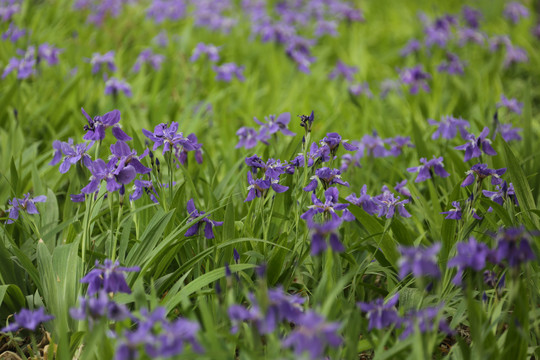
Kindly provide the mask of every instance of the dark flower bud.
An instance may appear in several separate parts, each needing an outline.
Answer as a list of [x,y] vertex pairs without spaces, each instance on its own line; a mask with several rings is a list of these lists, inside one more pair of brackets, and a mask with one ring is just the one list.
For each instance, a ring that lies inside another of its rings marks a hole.
[[312,125],[314,120],[314,112],[313,110],[309,116],[304,115],[300,115],[301,121],[300,126],[304,127],[306,131],[306,133],[310,133],[312,129]]

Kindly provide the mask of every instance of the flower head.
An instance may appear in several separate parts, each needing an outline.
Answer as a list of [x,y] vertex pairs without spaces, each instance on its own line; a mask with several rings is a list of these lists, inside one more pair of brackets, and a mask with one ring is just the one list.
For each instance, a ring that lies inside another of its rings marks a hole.
[[317,187],[320,180],[325,190],[332,185],[338,184],[343,185],[348,187],[350,185],[342,180],[341,179],[341,171],[337,169],[331,169],[327,167],[323,167],[315,170],[315,175],[311,178],[311,182],[302,190],[307,191],[314,191]]
[[329,74],[329,79],[333,79],[336,78],[341,77],[345,78],[348,82],[352,82],[354,74],[358,72],[358,68],[355,66],[348,66],[344,63],[342,61],[338,60],[334,70]]
[[110,72],[116,72],[116,66],[114,62],[114,57],[115,53],[114,51],[110,51],[102,55],[98,53],[94,53],[89,63],[92,65],[92,73],[96,75],[101,69],[105,64]]
[[432,77],[427,72],[423,71],[422,66],[419,65],[413,68],[407,68],[401,71],[400,72],[400,78],[403,83],[410,86],[409,90],[412,95],[417,94],[420,88],[429,93],[430,88],[427,82]]
[[220,58],[219,55],[220,47],[210,44],[205,44],[201,42],[202,43],[198,43],[193,51],[190,61],[193,62],[197,61],[201,56],[201,55],[206,54],[209,60],[213,62],[218,62]]
[[[531,247],[530,240],[531,242],[531,233],[525,230],[523,226],[515,228],[500,228],[496,236],[497,245],[494,250],[495,254],[494,256],[497,263],[501,264],[506,261],[510,267],[515,268],[526,262],[535,260],[536,258],[535,254]],[[533,235],[538,235],[536,231]]]
[[462,210],[459,201],[455,201],[451,203],[454,208],[449,210],[450,211],[442,212],[440,213],[448,215],[444,218],[446,219],[461,220],[462,216]]
[[377,329],[382,329],[399,323],[399,316],[395,307],[399,299],[399,293],[397,293],[385,303],[383,298],[379,298],[370,303],[359,302],[357,305],[362,311],[367,313],[367,317],[369,320],[368,330]]
[[234,63],[226,63],[219,66],[213,66],[213,68],[216,73],[216,80],[221,81],[228,82],[232,82],[233,77],[236,77],[240,82],[246,80],[243,74],[244,66],[239,66]]
[[437,255],[441,248],[441,243],[436,243],[428,248],[406,247],[398,247],[401,253],[401,257],[398,262],[399,268],[399,275],[402,279],[410,273],[411,273],[416,277],[429,276],[435,278],[440,278],[440,271],[437,265],[436,255]]
[[479,242],[478,243],[474,237],[470,237],[468,242],[461,242],[457,244],[457,255],[448,261],[448,267],[457,267],[458,271],[456,275],[453,279],[453,284],[460,285],[462,280],[462,276],[465,269],[469,268],[475,271],[480,271],[485,267],[487,259],[491,256],[491,251],[486,244]]
[[[188,237],[195,235],[198,231],[200,226],[205,222],[204,234],[207,239],[214,239],[213,226],[222,226],[224,222],[216,221],[212,220],[207,217],[203,217],[203,218],[199,220],[187,230],[184,236]],[[193,199],[190,199],[187,204],[187,210],[189,214],[188,222],[192,222],[199,217],[205,214],[204,210],[199,212],[195,207]]]
[[14,316],[15,321],[0,330],[0,332],[6,333],[7,332],[12,332],[22,328],[32,331],[36,330],[36,329],[40,323],[48,321],[54,319],[54,316],[45,314],[44,308],[39,308],[38,310],[34,311],[27,309],[22,309],[18,314],[17,312]]
[[130,97],[133,95],[131,88],[131,86],[124,80],[120,80],[114,77],[111,77],[106,81],[105,86],[105,94],[107,95],[111,95],[115,96],[120,92],[124,93],[125,96]]
[[305,352],[309,352],[310,357],[313,359],[319,359],[323,354],[326,346],[337,347],[343,342],[337,333],[340,326],[338,322],[330,323],[326,322],[322,316],[311,310],[304,314],[299,320],[294,330],[283,340],[282,345],[285,347],[293,347],[296,355],[299,356]]
[[443,157],[438,157],[438,159],[434,155],[432,160],[427,161],[426,158],[421,158],[420,161],[423,165],[416,167],[412,167],[407,169],[408,172],[419,172],[415,182],[421,182],[431,178],[431,170],[437,175],[444,178],[451,175],[444,169],[442,161],[443,161]]
[[504,7],[503,15],[514,24],[517,24],[521,18],[525,18],[529,17],[529,12],[527,8],[523,5],[517,1],[513,1],[506,4],[505,9]]
[[164,55],[154,54],[151,49],[144,49],[139,55],[132,69],[132,71],[136,73],[139,72],[143,64],[148,64],[155,70],[160,70],[161,65],[165,58]]
[[503,94],[501,94],[501,101],[497,104],[497,108],[505,107],[506,108],[510,111],[515,113],[521,116],[524,105],[524,104],[516,99],[515,98],[509,99]]
[[476,137],[472,134],[468,134],[466,137],[467,142],[466,144],[455,147],[455,149],[460,150],[465,150],[465,154],[464,161],[466,162],[473,158],[480,157],[483,152],[488,155],[492,156],[497,154],[491,145],[491,141],[486,137],[489,133],[489,129],[485,126],[484,128],[478,137]]
[[491,185],[499,185],[504,181],[499,177],[506,172],[506,168],[494,169],[489,169],[486,164],[474,164],[470,170],[466,172],[467,176],[461,185],[463,187],[469,186],[476,180],[476,182],[480,183],[486,178],[491,177]]
[[97,293],[101,290],[103,290],[107,293],[115,293],[119,292],[131,294],[131,290],[126,282],[123,272],[131,272],[140,271],[140,267],[132,267],[128,268],[124,267],[120,267],[118,260],[113,263],[110,259],[106,259],[102,266],[96,259],[95,268],[92,270],[79,281],[82,283],[88,283],[87,295],[91,296]]
[[9,211],[8,220],[6,220],[6,224],[10,224],[17,220],[19,216],[19,212],[22,210],[26,211],[29,214],[39,214],[35,203],[41,202],[45,202],[47,199],[47,197],[43,195],[35,197],[31,199],[30,197],[30,193],[26,193],[24,198],[14,198],[8,201],[8,203],[11,207]]
[[84,126],[84,130],[88,132],[83,136],[84,141],[85,140],[102,141],[105,137],[105,129],[112,127],[112,133],[115,138],[122,141],[127,141],[132,140],[120,127],[118,124],[120,120],[121,115],[119,110],[114,110],[107,113],[101,116],[96,116],[92,119],[85,111],[82,107],[81,110],[89,124]]
[[438,127],[436,131],[432,134],[432,139],[436,139],[440,137],[447,139],[453,139],[457,134],[458,129],[463,137],[467,137],[467,132],[464,128],[470,127],[469,122],[460,118],[455,118],[451,115],[441,117],[440,123],[432,119],[428,119],[428,123]]

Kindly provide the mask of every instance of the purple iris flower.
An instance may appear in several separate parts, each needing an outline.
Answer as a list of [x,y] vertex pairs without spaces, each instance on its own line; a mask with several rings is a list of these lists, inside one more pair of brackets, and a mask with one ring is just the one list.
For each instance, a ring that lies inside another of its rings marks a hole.
[[299,70],[305,73],[310,74],[310,65],[314,62],[316,58],[312,56],[311,48],[315,43],[315,41],[303,38],[302,36],[293,35],[286,40],[286,53],[297,65]]
[[459,57],[455,54],[447,52],[446,56],[446,60],[441,63],[437,68],[438,72],[445,72],[452,75],[463,75],[464,73],[465,62],[461,61]]
[[371,196],[367,194],[367,185],[364,184],[362,188],[360,193],[360,197],[357,197],[355,193],[353,193],[345,198],[348,201],[355,205],[360,207],[369,214],[372,215],[376,214],[379,210],[379,206],[372,200]]
[[524,105],[524,104],[516,99],[515,98],[509,99],[503,94],[501,94],[501,99],[499,103],[497,103],[497,108],[505,107],[510,111],[515,113],[521,116]]
[[186,13],[187,4],[183,1],[156,0],[154,0],[149,7],[146,12],[147,17],[152,19],[156,24],[160,24],[168,19],[172,21],[176,21],[184,17]]
[[134,191],[130,196],[130,201],[138,200],[142,195],[143,192],[146,192],[154,203],[158,203],[158,195],[153,185],[152,181],[139,180],[135,180],[134,183]]
[[464,139],[467,135],[467,131],[464,129],[470,126],[469,122],[460,118],[459,119],[450,115],[441,117],[440,123],[432,119],[428,119],[428,123],[431,125],[438,126],[437,130],[432,134],[432,139],[436,139],[440,137],[447,139],[453,139],[457,135],[458,129]]
[[317,214],[324,214],[330,217],[335,220],[339,219],[339,217],[335,211],[339,211],[344,210],[343,215],[343,219],[346,221],[350,221],[354,220],[354,216],[346,209],[350,204],[344,204],[338,203],[339,199],[339,190],[334,187],[330,187],[324,192],[325,198],[324,204],[313,192],[311,197],[313,205],[310,205],[308,210],[300,216],[305,220],[312,219]]
[[455,149],[460,150],[465,150],[465,154],[464,161],[466,162],[473,158],[480,157],[483,152],[488,155],[493,156],[497,154],[491,145],[491,141],[486,137],[489,133],[489,128],[485,127],[484,128],[478,137],[476,137],[471,133],[466,136],[467,143],[466,144],[455,147]]
[[369,320],[368,330],[376,329],[380,330],[393,325],[397,325],[400,319],[395,307],[399,299],[399,293],[397,293],[385,303],[383,298],[379,298],[370,303],[357,302],[357,305],[362,311],[367,313],[367,317]]
[[337,332],[341,325],[337,322],[331,323],[326,322],[322,316],[309,309],[296,324],[295,328],[282,342],[283,347],[293,347],[296,355],[299,356],[305,352],[309,353],[311,359],[319,359],[323,354],[326,346],[337,347],[343,342]]
[[133,95],[131,88],[131,87],[125,80],[121,80],[114,77],[111,77],[106,81],[105,86],[105,94],[107,95],[111,95],[115,96],[120,92],[124,93],[125,96],[130,97]]
[[117,293],[119,292],[131,294],[131,290],[126,282],[123,272],[133,272],[140,271],[140,267],[132,267],[128,268],[119,266],[118,260],[113,263],[110,259],[105,259],[103,266],[96,260],[94,269],[93,269],[79,281],[82,283],[88,283],[87,295],[91,296],[98,293],[101,289],[108,293]]
[[482,18],[482,13],[478,10],[475,9],[468,6],[464,6],[462,9],[462,14],[463,18],[467,24],[467,26],[471,28],[476,29],[479,27],[479,23]]
[[396,192],[408,197],[412,197],[411,196],[410,190],[406,187],[407,181],[407,179],[397,183],[394,188]]
[[345,78],[348,82],[352,82],[353,80],[354,74],[358,72],[358,68],[355,66],[348,66],[344,63],[342,61],[338,60],[336,64],[335,68],[329,75],[329,79],[334,79],[340,77],[341,77]]
[[429,276],[435,278],[439,278],[441,273],[437,265],[437,261],[436,257],[441,248],[441,243],[436,243],[428,248],[406,247],[399,246],[401,257],[398,262],[399,268],[399,277],[403,280],[410,272],[415,277]]
[[310,229],[311,235],[311,253],[314,257],[327,249],[326,239],[328,239],[330,246],[334,252],[342,252],[346,249],[339,239],[338,230],[345,216],[342,218],[332,218],[329,220],[322,223],[315,222],[311,216],[306,218],[308,228]]
[[90,179],[90,183],[80,191],[85,194],[91,194],[98,191],[102,180],[106,180],[106,185],[107,191],[112,192],[120,190],[122,186],[128,184],[134,180],[137,172],[135,167],[131,165],[117,166],[118,158],[114,156],[106,163],[101,159],[92,162],[90,169],[92,175]]
[[269,159],[264,166],[265,173],[265,177],[272,180],[279,180],[280,175],[284,174],[286,171],[287,164],[286,163],[282,163],[281,160]]
[[271,181],[269,180],[258,179],[254,179],[250,171],[248,171],[247,176],[249,186],[248,187],[248,194],[244,202],[251,201],[256,197],[262,197],[266,192],[271,185]]
[[26,30],[22,29],[19,29],[14,23],[10,23],[10,24],[7,30],[2,35],[2,40],[7,40],[8,38],[11,42],[16,43],[18,39],[26,35]]
[[400,51],[400,56],[405,57],[412,53],[414,53],[419,52],[422,46],[422,44],[416,39],[412,39],[407,42],[407,43]]
[[512,182],[509,184],[505,181],[503,181],[501,186],[497,185],[496,188],[497,191],[482,190],[483,195],[489,198],[496,203],[502,206],[505,199],[509,198],[513,201],[515,205],[519,205]]
[[[204,234],[207,239],[214,239],[213,226],[222,226],[224,222],[216,221],[212,220],[207,217],[203,217],[203,218],[199,220],[187,230],[184,236],[188,237],[194,235],[198,232],[201,225],[205,222]],[[190,199],[187,204],[187,209],[189,216],[188,223],[192,222],[200,216],[204,215],[206,213],[203,211],[198,211],[195,207],[193,199]]]
[[190,59],[191,62],[195,62],[199,59],[201,55],[206,54],[209,60],[213,62],[218,62],[220,58],[219,55],[220,47],[210,44],[205,44],[201,42],[197,44]]
[[491,52],[494,52],[498,50],[503,48],[507,48],[512,46],[512,43],[510,39],[507,35],[502,35],[498,36],[493,36],[493,37],[489,39],[489,47]]
[[432,177],[431,173],[432,171],[437,175],[444,178],[451,175],[444,169],[443,164],[443,157],[438,157],[438,159],[434,155],[432,160],[427,161],[426,158],[421,158],[420,161],[423,165],[416,167],[412,167],[407,169],[408,172],[419,172],[415,182],[421,182],[431,178]]
[[78,320],[88,320],[91,322],[99,319],[103,317],[107,317],[107,319],[115,321],[121,321],[132,316],[131,314],[125,305],[117,303],[109,298],[108,294],[105,291],[101,290],[97,292],[97,297],[79,297],[79,307],[75,308],[71,308],[69,312],[71,317]]
[[239,138],[239,140],[235,148],[245,147],[243,148],[248,149],[255,147],[257,144],[258,140],[258,136],[257,132],[254,128],[248,127],[241,127],[236,133],[236,134]]
[[519,133],[523,129],[519,128],[515,128],[510,124],[498,124],[495,133],[500,133],[501,137],[507,142],[514,140],[518,141],[522,140],[522,138]]
[[517,1],[513,1],[506,4],[506,5],[503,12],[504,17],[511,21],[514,25],[518,23],[519,22],[521,18],[525,18],[529,17],[529,12],[527,8],[523,5]]
[[150,152],[147,148],[140,157],[138,156],[135,150],[130,149],[130,148],[124,141],[118,141],[109,147],[112,155],[118,158],[119,161],[116,168],[122,169],[128,166],[133,166],[135,170],[138,174],[145,174],[150,173],[151,169],[144,166],[140,161],[143,158]]
[[116,66],[114,62],[114,57],[115,53],[114,51],[110,51],[102,55],[98,53],[94,53],[89,63],[92,65],[92,73],[95,74],[100,71],[102,66],[106,65],[111,73],[116,71]]
[[132,69],[133,72],[138,73],[140,70],[143,64],[149,64],[155,70],[160,70],[161,65],[165,58],[163,55],[158,54],[154,54],[151,49],[144,49],[139,55]]
[[0,20],[3,22],[8,22],[12,20],[13,15],[14,15],[20,12],[21,6],[20,4],[12,0],[8,1],[3,1],[0,5]]
[[244,66],[239,66],[232,62],[230,63],[226,63],[219,66],[213,66],[214,71],[216,72],[216,80],[221,81],[227,82],[231,82],[234,75],[240,82],[246,80],[243,74]]
[[332,185],[337,184],[343,185],[348,187],[349,186],[348,182],[344,182],[341,178],[341,171],[337,169],[331,169],[327,167],[323,167],[315,171],[315,175],[311,178],[311,182],[302,190],[307,191],[315,191],[318,185],[319,181],[320,181],[325,189]]
[[316,37],[320,37],[327,34],[331,36],[335,36],[339,35],[337,29],[338,25],[337,21],[333,20],[318,19],[316,23],[316,29],[314,34]]
[[410,85],[410,94],[417,94],[420,87],[426,92],[430,92],[430,88],[427,82],[432,77],[426,72],[424,72],[422,66],[418,64],[418,66],[411,68],[407,68],[401,71],[400,72],[400,78],[403,84]]
[[152,41],[156,44],[161,47],[165,47],[167,46],[169,42],[168,37],[166,30],[162,30],[159,34],[154,37]]
[[410,137],[397,136],[392,138],[388,138],[384,140],[385,143],[390,144],[390,148],[386,153],[387,156],[393,156],[397,157],[397,156],[401,155],[404,147],[414,147],[414,146],[411,142]]
[[367,82],[365,82],[361,84],[359,83],[350,85],[348,89],[349,93],[355,96],[365,95],[368,98],[373,98],[373,94],[371,91]]
[[40,323],[48,321],[54,319],[54,316],[45,314],[44,308],[39,308],[38,310],[34,311],[27,309],[21,309],[20,312],[14,315],[14,319],[15,321],[0,330],[0,332],[6,333],[7,332],[12,332],[23,328],[31,331],[35,331]]
[[62,159],[62,155],[64,156],[62,163],[59,168],[60,173],[65,173],[69,171],[70,167],[80,161],[85,167],[90,168],[92,162],[91,157],[87,153],[94,143],[94,141],[74,145],[73,141],[71,138],[66,142],[62,142],[56,139],[53,143],[53,148],[55,149],[55,153],[53,159],[48,165],[57,165]]
[[467,43],[471,43],[479,45],[483,45],[486,43],[487,35],[475,28],[470,28],[466,27],[464,28],[459,28],[458,31],[459,46],[462,47]]
[[101,116],[96,116],[92,119],[85,111],[82,107],[81,109],[82,113],[86,118],[89,124],[84,126],[84,130],[88,132],[83,136],[84,141],[85,140],[102,141],[105,137],[105,129],[111,127],[113,136],[118,140],[123,141],[127,141],[132,140],[120,127],[118,124],[121,116],[120,111],[116,109]]
[[46,61],[49,65],[54,65],[58,64],[59,60],[58,58],[59,54],[64,50],[56,48],[52,46],[47,43],[42,43],[38,48],[38,62],[42,59]]
[[[495,254],[494,256],[497,263],[502,264],[505,260],[511,268],[515,268],[526,262],[535,260],[536,258],[535,254],[530,244],[531,240],[529,231],[528,233],[523,226],[515,228],[500,228],[496,237],[497,241],[497,245],[494,250]],[[539,235],[536,231],[533,235]]]
[[457,255],[448,261],[448,267],[458,267],[457,275],[453,278],[452,282],[456,285],[461,285],[463,272],[468,268],[477,271],[481,271],[485,266],[488,259],[491,255],[491,251],[486,244],[476,241],[475,237],[470,237],[468,242],[461,242],[457,244]]
[[444,218],[446,219],[461,220],[462,216],[462,210],[459,201],[455,201],[451,203],[454,208],[449,210],[450,211],[442,212],[440,213],[448,215]]
[[454,16],[446,15],[435,19],[434,22],[425,26],[424,30],[426,37],[426,47],[432,47],[433,45],[437,45],[442,48],[445,48],[452,35],[451,31],[453,26],[457,24],[457,20]]
[[264,335],[274,331],[278,323],[282,321],[292,322],[297,323],[303,314],[301,305],[304,303],[305,299],[302,297],[285,293],[281,287],[273,289],[269,289],[267,295],[267,302],[264,313],[253,294],[249,294],[248,297],[252,305],[249,309],[241,305],[233,305],[228,308],[228,314],[233,326],[231,330],[233,334],[237,333],[239,323],[245,321],[253,322],[260,334]]
[[398,195],[397,199],[394,194],[390,192],[386,186],[383,186],[383,192],[379,195],[372,198],[372,200],[378,207],[378,216],[380,217],[384,216],[388,219],[393,217],[395,213],[396,207],[399,214],[403,217],[411,217],[411,214],[405,209],[404,205],[409,203],[409,199],[399,201],[400,197]]
[[436,307],[430,307],[417,311],[413,311],[407,314],[403,320],[402,323],[405,327],[399,338],[403,340],[415,332],[417,327],[421,333],[424,333],[437,330],[445,333],[450,336],[453,332],[448,325],[445,319],[440,319],[437,325],[435,321],[439,315],[442,306],[438,306]]
[[510,67],[511,65],[515,63],[519,63],[528,62],[529,59],[526,50],[520,47],[511,45],[506,47],[506,52],[504,60],[503,65],[506,68]]
[[18,54],[22,56],[20,59],[16,57],[11,58],[6,66],[2,75],[3,80],[7,75],[17,69],[17,79],[24,79],[28,78],[36,73],[35,67],[36,63],[35,52],[35,47],[31,46],[24,52],[18,52]]
[[165,123],[160,124],[155,127],[153,133],[145,129],[142,130],[145,136],[154,142],[153,151],[157,150],[163,144],[163,153],[170,151],[174,151],[175,157],[181,164],[185,164],[187,156],[187,152],[191,151],[195,151],[195,157],[198,163],[202,163],[202,152],[201,150],[202,144],[197,143],[197,138],[194,134],[190,134],[188,137],[184,137],[182,132],[178,133],[178,122],[172,122],[170,126]]
[[364,135],[361,140],[359,144],[359,152],[362,156],[381,157],[385,157],[388,155],[388,151],[385,146],[385,142],[375,131],[372,135]]
[[202,153],[203,155],[202,148],[202,143],[198,143],[198,138],[193,132],[186,137],[190,143],[189,147],[183,146],[181,148],[177,148],[175,151],[176,158],[179,160],[180,164],[185,165],[187,161],[187,156],[189,151],[195,151],[195,159],[198,164],[202,164],[203,160]]
[[266,140],[273,134],[279,131],[280,132],[287,136],[293,136],[297,135],[288,129],[288,125],[290,121],[291,114],[288,112],[280,114],[276,117],[275,115],[270,115],[264,118],[266,122],[263,122],[254,117],[254,121],[258,124],[262,126],[259,132],[258,139],[264,143],[267,144]]
[[8,205],[11,206],[6,224],[10,224],[17,220],[19,216],[19,212],[22,210],[26,211],[29,214],[39,214],[35,203],[41,202],[45,202],[47,199],[47,197],[43,195],[35,197],[31,199],[30,197],[30,193],[26,193],[24,198],[14,198],[8,201]]
[[489,169],[486,164],[476,164],[471,167],[472,169],[466,172],[467,176],[461,185],[463,188],[470,185],[476,180],[480,184],[486,177],[491,177],[491,181],[492,185],[499,185],[504,181],[499,177],[506,172],[506,168],[496,169]]
[[[350,154],[343,154],[341,158],[340,170],[342,174],[343,173],[345,172],[352,166],[361,167],[360,161]],[[303,156],[302,159],[303,161]]]
[[326,137],[324,137],[320,142],[323,149],[321,151],[324,153],[329,154],[334,157],[338,149],[340,144],[342,144],[346,151],[357,151],[359,148],[356,146],[348,143],[347,140],[342,140],[342,137],[337,133],[327,133]]
[[255,174],[257,173],[257,169],[263,169],[263,171],[266,167],[266,163],[256,154],[253,155],[245,158],[245,163],[250,167],[250,171]]

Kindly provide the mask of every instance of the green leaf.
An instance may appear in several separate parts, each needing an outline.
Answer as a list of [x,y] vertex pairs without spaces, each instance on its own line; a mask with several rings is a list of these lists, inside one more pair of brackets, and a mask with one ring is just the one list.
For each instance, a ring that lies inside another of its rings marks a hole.
[[14,313],[19,311],[22,307],[27,307],[26,300],[20,288],[15,285],[12,284],[8,285],[0,285],[0,323],[4,324],[8,316]]
[[[180,289],[178,293],[168,293],[166,297],[162,300],[162,305],[165,306],[168,312],[172,310],[180,304],[189,299],[189,297],[196,292],[222,278],[225,277],[225,267],[220,267],[222,268],[215,269],[207,273],[200,276],[189,283],[184,287]],[[231,272],[239,272],[248,269],[256,268],[256,265],[250,264],[236,264],[234,265],[230,265]]]
[[532,223],[537,230],[540,227],[538,218],[532,216],[527,212],[536,208],[535,204],[529,184],[519,162],[509,146],[506,142],[503,142],[505,160],[510,180],[513,184],[518,201],[520,207],[527,211],[523,212],[526,222]]

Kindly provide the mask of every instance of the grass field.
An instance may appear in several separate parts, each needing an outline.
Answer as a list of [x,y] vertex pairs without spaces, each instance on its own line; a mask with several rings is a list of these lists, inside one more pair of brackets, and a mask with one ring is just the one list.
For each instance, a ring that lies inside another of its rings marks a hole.
[[208,0],[82,0],[76,1],[0,0],[0,358],[115,359],[163,358],[200,359],[540,359],[539,197],[540,183],[540,5],[534,2],[480,1]]

